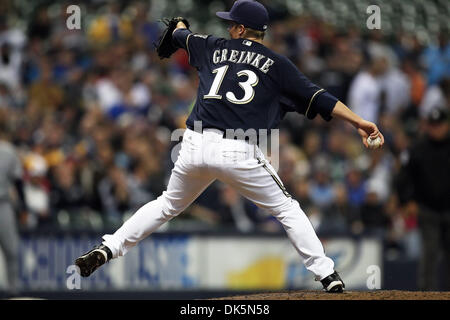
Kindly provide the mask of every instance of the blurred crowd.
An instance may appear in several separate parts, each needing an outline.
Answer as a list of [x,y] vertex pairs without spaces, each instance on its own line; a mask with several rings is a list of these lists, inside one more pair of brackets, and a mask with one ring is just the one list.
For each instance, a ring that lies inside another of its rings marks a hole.
[[[0,122],[5,128],[12,143],[18,148],[25,171],[25,195],[28,211],[20,214],[20,228],[32,230],[66,229],[93,230],[115,229],[140,206],[160,195],[165,188],[173,163],[170,157],[179,140],[171,139],[174,130],[182,128],[195,100],[198,81],[196,70],[189,66],[186,52],[179,50],[171,59],[159,60],[153,46],[164,26],[152,18],[150,1],[97,1],[82,7],[82,29],[67,29],[66,6],[60,6],[56,13],[46,6],[37,6],[22,24],[11,18],[12,12],[3,10],[0,19]],[[279,174],[287,189],[299,202],[319,234],[379,235],[411,257],[418,255],[417,209],[402,205],[396,192],[395,179],[408,148],[423,132],[423,120],[435,107],[450,108],[450,46],[445,29],[426,44],[413,32],[398,31],[388,36],[380,30],[363,30],[359,27],[335,28],[330,22],[305,13],[295,16],[285,15],[274,20],[265,39],[265,45],[289,58],[314,82],[329,91],[366,119],[376,122],[386,138],[385,148],[374,150],[365,149],[354,129],[337,120],[326,122],[319,118],[309,120],[297,114],[288,114],[280,127]],[[277,221],[225,185],[215,181],[182,215],[163,226],[161,230],[225,230],[279,232],[281,227]],[[197,23],[198,33],[209,33]]]

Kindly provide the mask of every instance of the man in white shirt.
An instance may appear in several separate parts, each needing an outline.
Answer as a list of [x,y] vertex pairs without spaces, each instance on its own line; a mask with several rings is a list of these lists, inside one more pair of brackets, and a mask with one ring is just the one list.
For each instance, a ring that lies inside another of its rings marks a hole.
[[348,104],[351,110],[363,118],[375,123],[379,116],[380,106],[381,86],[378,80],[378,78],[385,74],[388,63],[387,58],[383,56],[379,56],[371,59],[366,70],[363,70],[358,73],[350,86]]

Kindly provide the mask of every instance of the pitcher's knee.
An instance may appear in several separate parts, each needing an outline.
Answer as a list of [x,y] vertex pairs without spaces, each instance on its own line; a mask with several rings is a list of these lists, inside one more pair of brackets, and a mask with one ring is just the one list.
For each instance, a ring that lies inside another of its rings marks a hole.
[[268,208],[268,211],[274,216],[276,216],[284,212],[295,211],[301,211],[301,209],[299,203],[294,199],[290,197],[286,197],[286,199],[281,203],[279,205]]
[[166,192],[164,192],[157,200],[161,202],[162,207],[162,211],[164,215],[168,220],[180,214],[184,209],[184,207],[176,204],[171,198],[167,196]]

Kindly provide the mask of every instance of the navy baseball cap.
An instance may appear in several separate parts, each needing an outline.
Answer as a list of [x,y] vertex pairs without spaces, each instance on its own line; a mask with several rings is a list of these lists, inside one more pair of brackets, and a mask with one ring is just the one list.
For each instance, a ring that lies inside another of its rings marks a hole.
[[265,7],[260,3],[254,0],[236,0],[229,12],[217,12],[216,15],[221,18],[227,20],[233,21],[240,24],[252,29],[261,31],[265,31],[267,28],[269,20],[269,16],[267,11]]

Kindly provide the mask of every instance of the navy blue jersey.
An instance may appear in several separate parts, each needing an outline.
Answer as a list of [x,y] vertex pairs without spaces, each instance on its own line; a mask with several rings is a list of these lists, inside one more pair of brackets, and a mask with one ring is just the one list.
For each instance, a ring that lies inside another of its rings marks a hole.
[[330,120],[332,110],[338,100],[321,88],[310,82],[295,66],[289,59],[272,51],[260,43],[245,39],[227,39],[206,35],[195,34],[186,29],[177,29],[173,35],[173,41],[176,46],[187,50],[189,57],[189,63],[198,70],[200,80],[196,102],[192,111],[186,123],[188,128],[194,128],[194,121],[202,121],[202,128],[233,129],[270,129],[276,127],[286,112],[295,111],[305,115],[312,120],[318,113],[326,120]]

